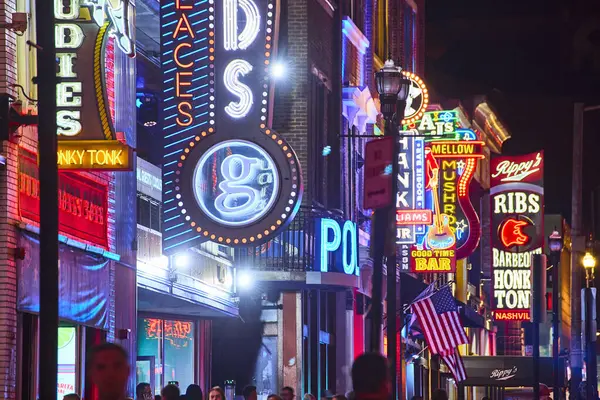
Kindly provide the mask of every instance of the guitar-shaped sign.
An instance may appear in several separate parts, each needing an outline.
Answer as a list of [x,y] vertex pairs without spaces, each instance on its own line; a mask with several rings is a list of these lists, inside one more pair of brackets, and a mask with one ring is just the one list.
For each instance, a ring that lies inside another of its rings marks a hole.
[[449,216],[440,212],[440,204],[438,194],[438,184],[439,168],[432,168],[430,177],[429,186],[433,194],[433,201],[435,212],[434,214],[433,225],[429,226],[426,239],[427,247],[436,250],[448,249],[455,245],[456,241],[456,238],[449,225]]

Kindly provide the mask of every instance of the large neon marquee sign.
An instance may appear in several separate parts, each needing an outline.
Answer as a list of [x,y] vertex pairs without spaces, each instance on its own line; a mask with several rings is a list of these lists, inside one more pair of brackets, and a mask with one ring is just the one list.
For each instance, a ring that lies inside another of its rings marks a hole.
[[[411,155],[415,160],[413,169],[415,190],[414,196],[416,209],[402,208],[403,204],[397,204],[396,224],[398,233],[404,232],[407,238],[409,232],[415,232],[409,254],[410,264],[410,271],[415,272],[454,272],[457,259],[463,259],[470,255],[478,245],[481,232],[480,220],[470,200],[469,187],[475,172],[477,160],[485,157],[483,151],[484,143],[477,140],[477,136],[472,130],[459,128],[455,125],[458,120],[456,111],[437,111],[424,113],[424,119],[411,122],[405,126],[425,126],[447,130],[450,135],[440,135],[431,132],[423,134],[412,135],[405,130],[403,140],[418,144],[418,151]],[[400,248],[401,254],[406,255],[405,249]],[[401,153],[400,160],[406,159],[405,155]],[[402,181],[402,168],[399,179]],[[400,191],[404,187],[399,185]]]
[[[129,1],[119,0],[54,0],[55,40],[57,63],[57,131],[60,141],[86,140],[80,144],[91,152],[95,149],[88,147],[91,140],[108,140],[107,146],[123,154],[130,154],[130,149],[116,140],[109,104],[105,63],[108,38],[112,36],[117,47],[126,54],[133,57],[135,53],[135,42],[133,38],[134,7]],[[60,169],[98,169],[90,162],[59,163]],[[119,166],[115,165],[113,169],[129,169],[129,164]]]
[[292,219],[301,201],[302,187],[300,168],[295,154],[282,137],[267,126],[270,87],[267,73],[274,49],[275,2],[268,0],[228,0],[218,1],[169,0],[161,2],[161,40],[165,99],[163,103],[164,128],[163,201],[163,231],[164,251],[171,252],[209,240],[233,246],[249,246],[266,242]]
[[493,158],[491,162],[491,199],[492,231],[493,305],[496,320],[528,320],[531,298],[531,267],[533,254],[542,254],[544,239],[543,224],[543,151],[522,156]]

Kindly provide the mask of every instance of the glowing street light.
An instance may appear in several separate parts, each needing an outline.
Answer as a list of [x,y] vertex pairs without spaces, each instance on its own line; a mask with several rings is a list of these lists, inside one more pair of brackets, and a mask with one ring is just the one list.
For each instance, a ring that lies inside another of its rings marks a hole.
[[189,263],[189,256],[186,254],[178,254],[180,255],[176,255],[174,259],[174,266],[177,268],[182,268],[186,267]]
[[243,290],[247,290],[250,289],[253,285],[253,279],[249,272],[247,271],[240,271],[238,272],[237,281],[237,287]]
[[596,264],[596,260],[594,256],[590,253],[588,252],[587,251],[582,260],[582,263],[585,269],[586,273],[586,282],[588,287],[589,287],[591,282],[594,278],[594,271]]
[[284,77],[285,77],[287,68],[285,64],[281,62],[275,62],[271,64],[270,73],[272,78],[276,79],[280,79]]

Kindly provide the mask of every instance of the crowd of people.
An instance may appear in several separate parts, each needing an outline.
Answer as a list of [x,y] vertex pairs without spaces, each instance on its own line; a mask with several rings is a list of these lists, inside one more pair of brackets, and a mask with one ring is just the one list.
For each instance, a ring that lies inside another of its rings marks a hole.
[[[128,400],[126,393],[127,384],[131,370],[128,361],[127,351],[118,345],[110,343],[106,343],[96,347],[89,353],[87,367],[92,381],[97,388],[99,400]],[[375,353],[365,353],[356,359],[352,368],[352,375],[353,391],[345,395],[326,395],[320,400],[389,400],[390,393],[388,360],[382,355]],[[201,387],[195,384],[189,385],[183,395],[178,385],[170,384],[163,388],[160,395],[153,396],[151,385],[147,383],[139,383],[136,388],[136,400],[226,400],[225,391],[220,387],[213,387],[205,398]],[[295,400],[295,392],[293,388],[288,386],[281,389],[280,394],[270,394],[266,400]],[[245,400],[258,400],[257,390],[255,386],[246,386],[242,393]],[[436,390],[432,396],[431,400],[448,400],[448,394],[442,390]],[[63,400],[81,400],[77,394],[67,394]],[[315,396],[311,394],[305,394],[302,400],[316,400]],[[416,396],[411,400],[423,400]]]

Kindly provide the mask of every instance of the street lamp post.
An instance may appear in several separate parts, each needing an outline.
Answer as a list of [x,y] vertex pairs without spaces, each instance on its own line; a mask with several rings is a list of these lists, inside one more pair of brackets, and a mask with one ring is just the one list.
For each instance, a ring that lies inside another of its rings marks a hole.
[[586,370],[586,398],[591,399],[596,399],[597,374],[595,341],[596,341],[595,301],[595,288],[592,289],[594,277],[594,272],[596,264],[596,259],[591,253],[587,252],[581,260],[586,272],[586,288],[584,289],[585,325],[585,338],[587,367]]
[[397,358],[396,347],[397,343],[396,308],[397,288],[395,232],[394,227],[397,196],[398,170],[398,127],[404,116],[404,111],[410,86],[410,80],[406,78],[390,57],[385,63],[383,68],[374,75],[381,105],[381,112],[385,119],[385,135],[395,137],[391,170],[392,182],[391,192],[392,200],[390,206],[375,211],[374,242],[374,263],[372,301],[372,351],[379,352],[382,315],[382,298],[383,262],[386,246],[388,239],[393,244],[387,258],[387,353],[390,366],[391,392],[393,400],[397,399]]
[[559,360],[559,289],[559,267],[560,257],[563,246],[563,239],[561,235],[555,228],[551,235],[548,238],[548,243],[550,251],[550,260],[552,267],[552,319],[553,341],[553,348],[552,352],[553,356],[553,367],[554,371],[553,378],[553,399],[560,399],[560,393],[559,370],[560,367]]

